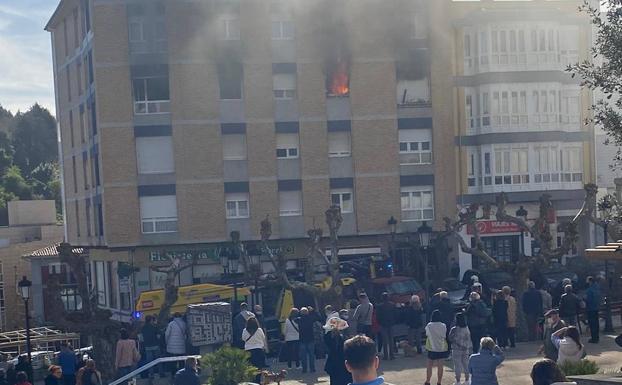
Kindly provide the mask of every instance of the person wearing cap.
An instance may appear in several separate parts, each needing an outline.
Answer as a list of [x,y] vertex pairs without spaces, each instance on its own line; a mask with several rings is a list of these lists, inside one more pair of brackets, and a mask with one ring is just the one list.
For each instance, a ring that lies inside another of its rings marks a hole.
[[537,290],[533,281],[529,281],[528,286],[528,290],[522,295],[522,307],[526,317],[528,332],[528,341],[532,341],[536,340],[538,328],[538,320],[542,315],[542,311],[543,307],[542,302],[542,294]]
[[377,320],[380,326],[380,332],[382,336],[382,348],[384,360],[394,359],[395,348],[393,332],[393,328],[396,322],[396,306],[390,301],[388,292],[384,292],[381,297],[382,301],[377,307]]
[[344,344],[346,340],[346,336],[345,332],[349,327],[348,322],[338,317],[330,317],[327,321],[323,328],[326,332],[324,336],[324,341],[326,345],[328,353],[324,369],[329,376],[330,380],[330,385],[346,385],[352,382],[352,375],[347,369],[345,365]]
[[373,306],[365,292],[361,292],[358,297],[360,304],[357,306],[352,319],[356,322],[356,330],[358,334],[364,334],[371,338],[372,338],[372,330]]
[[552,341],[551,336],[556,332],[566,326],[563,320],[559,316],[559,312],[556,308],[548,311],[545,315],[545,319],[546,321],[544,331],[544,338],[543,345],[539,348],[538,354],[544,353],[545,357],[555,361],[557,361],[558,357],[558,349]]

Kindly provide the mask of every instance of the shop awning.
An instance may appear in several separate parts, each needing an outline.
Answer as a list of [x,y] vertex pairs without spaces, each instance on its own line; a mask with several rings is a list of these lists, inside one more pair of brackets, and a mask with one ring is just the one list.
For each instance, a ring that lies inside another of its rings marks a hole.
[[595,248],[585,249],[585,256],[590,259],[600,260],[617,261],[622,261],[622,240],[618,240],[620,241],[608,243],[605,245],[598,246]]

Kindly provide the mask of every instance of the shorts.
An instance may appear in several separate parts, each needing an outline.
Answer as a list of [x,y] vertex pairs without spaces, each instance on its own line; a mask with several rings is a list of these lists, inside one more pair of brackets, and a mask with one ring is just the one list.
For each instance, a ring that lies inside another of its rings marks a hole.
[[429,351],[427,352],[428,358],[428,359],[433,360],[438,360],[445,359],[449,357],[449,351],[439,352]]

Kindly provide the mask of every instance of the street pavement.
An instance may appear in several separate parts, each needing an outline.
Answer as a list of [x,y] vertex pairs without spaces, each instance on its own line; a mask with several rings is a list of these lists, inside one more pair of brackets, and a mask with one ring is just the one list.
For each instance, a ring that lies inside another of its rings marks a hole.
[[[540,358],[537,354],[539,344],[534,342],[518,343],[515,349],[506,349],[506,359],[497,370],[497,374],[500,385],[531,385],[531,380],[529,376],[533,363]],[[387,382],[398,385],[411,385],[424,384],[426,369],[425,370],[426,360],[424,355],[419,355],[415,357],[405,357],[400,353],[394,361],[380,361],[380,372]],[[597,362],[603,372],[619,371],[622,364],[622,349],[615,344],[613,335],[602,335],[599,344],[586,344],[588,358]],[[287,381],[280,383],[284,385],[298,385],[303,384],[307,385],[324,384],[328,385],[329,381],[328,377],[323,370],[324,364],[323,359],[316,361],[317,374],[308,373],[304,374],[296,370],[288,371]],[[454,384],[455,380],[452,361],[446,361],[442,385],[449,385]],[[436,384],[436,369],[430,382]],[[282,369],[284,364],[279,364],[278,368]]]

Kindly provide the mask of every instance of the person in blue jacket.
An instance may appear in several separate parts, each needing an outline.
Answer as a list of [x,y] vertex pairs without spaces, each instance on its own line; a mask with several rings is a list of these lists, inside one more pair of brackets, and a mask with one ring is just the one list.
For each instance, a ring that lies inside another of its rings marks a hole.
[[528,331],[528,340],[532,341],[536,340],[538,332],[538,321],[542,316],[543,309],[542,302],[542,294],[537,290],[533,281],[529,281],[528,286],[528,290],[522,295],[522,308],[526,318]]
[[596,279],[590,276],[586,278],[589,286],[586,293],[586,312],[591,335],[591,339],[587,342],[592,343],[599,343],[599,331],[600,327],[599,316],[599,310],[602,300],[602,296],[600,286]]
[[468,370],[471,375],[471,385],[499,385],[496,374],[496,368],[503,362],[505,358],[501,349],[497,346],[492,338],[488,337],[483,337],[480,342],[481,348],[480,353],[472,354],[470,357],[468,365]]

